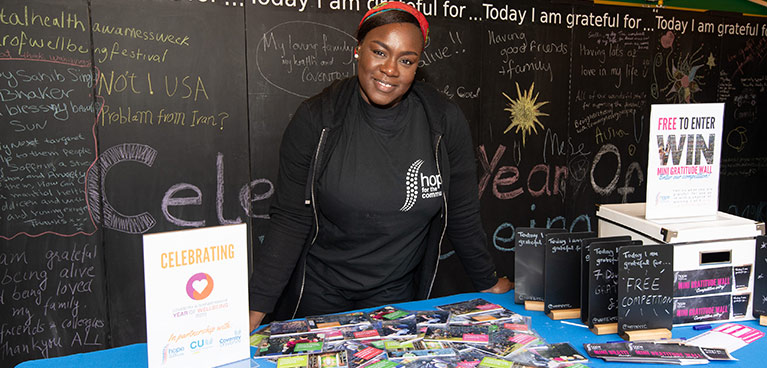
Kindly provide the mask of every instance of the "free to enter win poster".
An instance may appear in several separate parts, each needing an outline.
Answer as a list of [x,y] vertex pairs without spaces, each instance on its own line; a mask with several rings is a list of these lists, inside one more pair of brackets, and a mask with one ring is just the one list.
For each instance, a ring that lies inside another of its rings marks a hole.
[[724,103],[706,103],[702,104],[659,104],[651,105],[646,214],[647,219],[713,216],[717,214],[722,131],[724,107]]
[[145,282],[148,368],[161,367],[217,366],[249,358],[249,338],[247,279],[247,226],[242,224],[143,235]]

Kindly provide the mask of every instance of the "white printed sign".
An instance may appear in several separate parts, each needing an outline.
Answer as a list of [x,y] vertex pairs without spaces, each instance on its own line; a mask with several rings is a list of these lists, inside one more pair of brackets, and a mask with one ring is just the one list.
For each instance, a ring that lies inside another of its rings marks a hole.
[[651,106],[648,169],[647,174],[646,219],[715,216],[718,209],[718,191],[721,156],[721,138],[723,121],[724,103],[708,103],[704,104],[657,104]]
[[247,226],[243,224],[231,225],[143,235],[147,334],[148,367],[217,366],[249,358],[249,337],[247,278]]

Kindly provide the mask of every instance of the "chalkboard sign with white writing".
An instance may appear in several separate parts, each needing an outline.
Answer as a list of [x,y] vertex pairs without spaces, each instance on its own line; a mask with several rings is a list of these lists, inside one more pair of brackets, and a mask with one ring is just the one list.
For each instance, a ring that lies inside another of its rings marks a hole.
[[731,318],[740,318],[745,317],[750,299],[751,295],[749,292],[745,294],[733,294],[732,297]]
[[593,238],[582,239],[582,242],[580,260],[580,276],[581,280],[580,285],[581,311],[581,320],[584,324],[588,324],[588,317],[589,299],[590,295],[589,291],[590,265],[590,247],[591,243],[599,242],[616,241],[631,240],[630,236],[613,236],[615,237]]
[[660,245],[625,246],[620,249],[618,261],[619,271],[618,298],[618,331],[621,336],[627,331],[657,329],[665,328],[671,331],[673,319],[673,246]]
[[749,287],[750,277],[751,277],[752,265],[748,265],[738,266],[734,266],[733,268],[734,288],[737,290],[747,289]]
[[515,303],[521,304],[527,301],[544,301],[544,284],[545,246],[545,238],[546,234],[563,232],[565,230],[559,230],[536,228],[520,228],[516,229],[515,264]]
[[586,289],[588,298],[588,306],[586,312],[587,318],[586,322],[591,329],[596,324],[616,323],[618,319],[618,311],[619,259],[620,247],[630,245],[641,245],[641,241],[633,241],[628,240],[615,240],[594,242],[590,244],[590,257]]
[[544,280],[544,312],[548,314],[551,310],[572,309],[580,309],[580,278],[574,277],[580,273],[580,257],[582,240],[586,238],[592,238],[597,234],[593,232],[579,232],[575,233],[563,233],[545,234]]

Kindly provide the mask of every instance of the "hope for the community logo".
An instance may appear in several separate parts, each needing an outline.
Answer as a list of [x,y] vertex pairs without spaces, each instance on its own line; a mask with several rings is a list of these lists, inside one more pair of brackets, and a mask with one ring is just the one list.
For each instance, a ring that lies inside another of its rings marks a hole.
[[419,172],[425,160],[418,159],[411,164],[406,174],[406,184],[405,201],[403,205],[400,209],[401,212],[406,212],[413,208],[419,196],[419,190],[421,193],[420,197],[424,199],[439,197],[442,195],[441,188],[442,181],[440,175],[425,175]]
[[187,283],[186,290],[189,297],[195,300],[201,300],[207,298],[213,290],[213,280],[209,274],[203,273],[198,273],[189,278]]

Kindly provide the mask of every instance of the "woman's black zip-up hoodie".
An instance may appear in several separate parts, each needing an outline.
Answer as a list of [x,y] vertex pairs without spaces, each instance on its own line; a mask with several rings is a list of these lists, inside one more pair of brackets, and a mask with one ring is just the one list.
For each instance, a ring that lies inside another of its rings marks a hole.
[[[306,257],[318,234],[318,223],[315,187],[341,134],[347,111],[358,85],[357,76],[335,82],[319,94],[306,100],[300,105],[284,133],[280,150],[279,172],[270,213],[270,225],[263,244],[254,246],[254,268],[249,287],[250,310],[273,313],[273,319],[282,320],[300,317],[295,315],[303,292]],[[438,171],[442,178],[443,203],[440,215],[435,217],[430,226],[425,254],[416,270],[415,281],[416,299],[429,299],[437,269],[444,237],[449,239],[477,290],[487,289],[496,284],[497,278],[480,219],[475,157],[468,124],[460,108],[445,98],[435,89],[422,82],[414,82],[408,93],[422,102],[432,134],[432,143]]]

